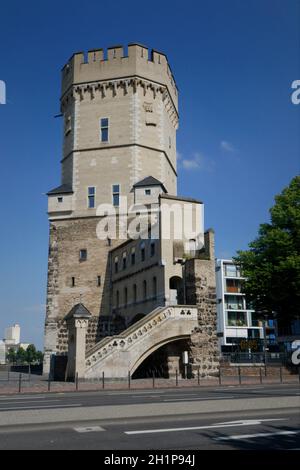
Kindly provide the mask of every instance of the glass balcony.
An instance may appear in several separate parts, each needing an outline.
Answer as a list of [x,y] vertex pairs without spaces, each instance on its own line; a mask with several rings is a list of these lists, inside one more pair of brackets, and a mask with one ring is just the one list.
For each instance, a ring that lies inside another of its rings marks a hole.
[[246,312],[239,312],[233,311],[235,312],[229,312],[228,310],[227,315],[227,326],[230,327],[234,326],[235,327],[246,327],[247,325],[247,316]]

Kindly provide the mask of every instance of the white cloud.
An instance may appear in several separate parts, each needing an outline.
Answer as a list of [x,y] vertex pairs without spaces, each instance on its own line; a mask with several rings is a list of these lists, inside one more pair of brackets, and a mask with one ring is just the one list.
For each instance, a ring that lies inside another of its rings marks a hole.
[[225,151],[228,152],[235,152],[236,149],[235,148],[230,142],[223,140],[222,140],[220,144],[220,148]]
[[198,152],[194,153],[192,158],[190,159],[183,159],[182,162],[182,167],[186,170],[199,170],[206,171],[210,172],[214,170],[215,162],[202,154]]
[[198,161],[194,160],[183,160],[182,162],[183,168],[187,170],[196,169],[200,168]]

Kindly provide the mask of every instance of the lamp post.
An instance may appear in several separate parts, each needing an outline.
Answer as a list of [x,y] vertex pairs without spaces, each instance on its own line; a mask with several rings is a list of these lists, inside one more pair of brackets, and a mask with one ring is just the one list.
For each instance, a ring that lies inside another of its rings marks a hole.
[[268,313],[264,312],[263,314],[264,320],[264,330],[263,328],[264,336],[264,362],[266,367],[267,361],[267,349],[268,351],[267,344],[267,339],[266,335],[267,325],[268,317]]

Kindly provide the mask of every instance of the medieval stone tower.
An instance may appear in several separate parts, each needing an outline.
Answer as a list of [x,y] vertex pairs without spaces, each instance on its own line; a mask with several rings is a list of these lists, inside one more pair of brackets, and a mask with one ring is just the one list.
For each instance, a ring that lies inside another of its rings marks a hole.
[[[128,327],[133,316],[145,315],[159,307],[171,306],[175,298],[177,303],[186,303],[188,297],[202,306],[202,321],[209,310],[209,325],[203,326],[200,335],[206,345],[204,349],[192,339],[193,351],[213,350],[216,355],[214,280],[210,274],[204,277],[204,286],[199,281],[199,263],[201,258],[209,262],[209,271],[213,270],[213,250],[199,251],[197,241],[188,239],[183,243],[152,241],[146,244],[138,242],[131,244],[119,238],[99,239],[95,231],[101,218],[97,209],[100,204],[111,204],[116,210],[118,221],[120,214],[120,199],[126,196],[130,207],[140,202],[148,208],[153,203],[160,207],[163,200],[169,205],[173,200],[184,205],[189,199],[177,197],[176,144],[176,131],[178,127],[178,94],[177,87],[165,54],[131,43],[126,50],[122,46],[111,47],[105,52],[101,49],[74,54],[62,70],[61,111],[64,123],[61,185],[48,193],[48,211],[50,226],[44,372],[48,374],[52,356],[65,356],[72,346],[67,321],[74,313],[89,317],[87,332],[82,348],[90,352],[103,336],[111,336]],[[185,245],[190,246],[188,269],[184,270]],[[189,200],[196,211],[204,206],[200,201]],[[211,231],[207,236],[207,246],[213,246]],[[187,285],[183,285],[184,272],[188,273]],[[197,292],[196,281],[200,286]],[[210,329],[207,336],[205,328]]]
[[[80,297],[93,316],[89,329],[88,341],[93,344],[99,334],[99,315],[109,315],[110,290],[107,272],[109,268],[107,264],[108,252],[117,241],[106,242],[96,239],[96,227],[97,223],[96,208],[101,203],[112,203],[117,207],[119,195],[126,195],[133,204],[132,185],[150,175],[162,182],[170,194],[176,194],[176,130],[178,126],[178,95],[175,81],[165,55],[156,51],[149,52],[147,48],[137,44],[129,44],[127,54],[120,46],[108,48],[106,58],[102,49],[89,51],[86,58],[83,52],[74,54],[62,70],[61,111],[64,122],[62,169],[61,185],[48,193],[49,199],[48,209],[50,228],[47,306],[45,332],[45,373],[49,368],[49,358],[52,353],[63,353],[67,346],[67,336],[63,319]],[[84,262],[87,255],[89,262]]]

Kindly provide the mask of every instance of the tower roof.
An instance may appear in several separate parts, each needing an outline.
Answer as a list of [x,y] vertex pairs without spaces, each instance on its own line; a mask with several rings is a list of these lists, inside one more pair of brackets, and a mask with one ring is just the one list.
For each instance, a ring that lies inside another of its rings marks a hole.
[[56,188],[55,188],[47,193],[47,195],[65,194],[69,194],[73,193],[72,187],[66,184],[63,184]]
[[166,194],[168,192],[162,182],[155,178],[151,176],[149,176],[134,184],[133,187],[140,187],[157,186],[161,186]]
[[81,303],[79,303],[74,306],[66,316],[65,319],[66,320],[73,318],[90,318],[91,316],[91,314],[87,308]]

